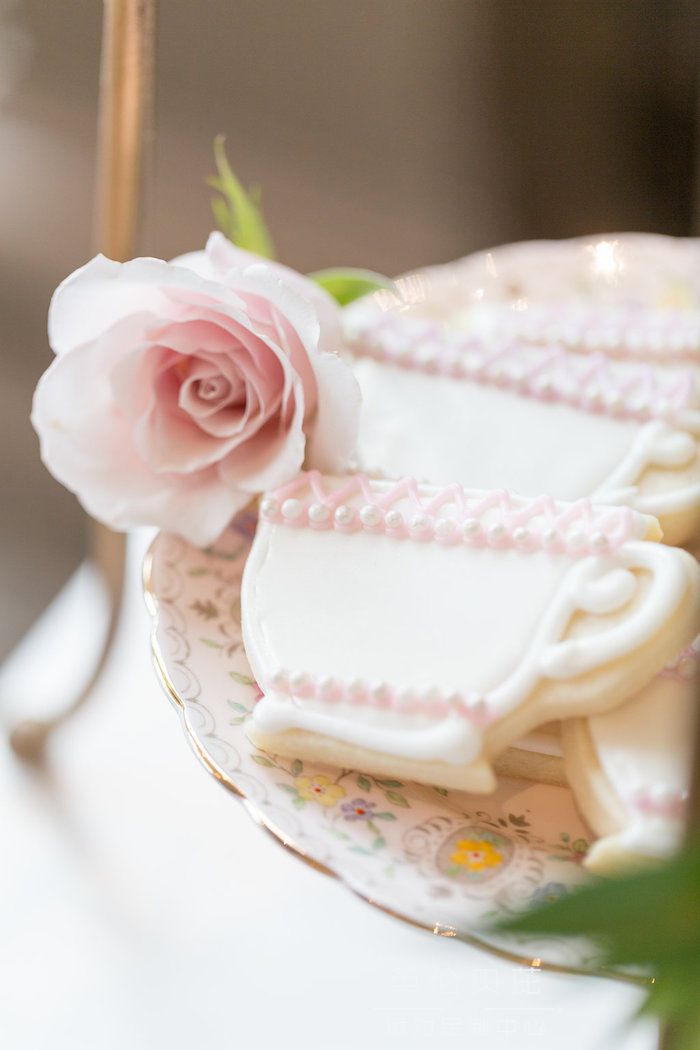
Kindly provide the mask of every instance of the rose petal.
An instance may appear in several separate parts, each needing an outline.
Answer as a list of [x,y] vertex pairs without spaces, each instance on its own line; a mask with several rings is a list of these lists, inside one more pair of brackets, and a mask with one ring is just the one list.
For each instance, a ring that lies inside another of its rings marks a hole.
[[238,373],[231,376],[228,369],[224,370],[219,363],[199,357],[191,362],[188,374],[181,384],[178,396],[178,403],[181,409],[201,425],[211,417],[227,409],[232,410],[240,417],[245,412],[247,403],[245,382]]
[[113,398],[118,408],[130,419],[138,419],[148,408],[153,398],[153,388],[160,374],[171,367],[173,362],[173,353],[166,348],[150,345],[146,337],[146,325],[141,340],[133,347],[126,347],[109,371],[109,377]]
[[348,365],[335,354],[322,354],[313,360],[318,386],[318,407],[313,429],[308,442],[306,466],[327,473],[343,473],[352,468],[355,455],[361,403],[361,394],[358,382]]
[[108,379],[104,372],[104,357],[111,352],[98,341],[57,358],[38,384],[34,399],[32,421],[40,437],[42,458],[54,476],[77,495],[87,512],[117,530],[150,524],[178,533],[196,545],[206,545],[216,539],[233,515],[249,501],[250,494],[223,484],[216,468],[193,475],[154,475],[136,453],[131,438],[131,424],[114,405]]
[[94,339],[118,322],[136,313],[150,313],[155,318],[177,319],[178,304],[187,305],[189,299],[197,299],[201,305],[216,305],[217,309],[240,313],[241,301],[231,289],[215,282],[204,280],[187,267],[178,267],[157,259],[143,258],[124,263],[117,263],[99,255],[62,282],[53,295],[49,311],[49,340],[54,351],[58,354]]
[[274,275],[281,280],[296,294],[310,303],[318,317],[321,329],[319,348],[326,351],[338,351],[342,345],[342,338],[340,334],[340,315],[337,303],[327,292],[313,281],[294,270],[275,261],[267,260],[234,245],[220,231],[210,233],[205,250],[186,254],[173,259],[173,263],[189,268],[204,278],[220,280],[229,270],[243,270],[255,264],[262,264]]
[[286,429],[280,428],[276,419],[270,420],[253,438],[221,460],[220,469],[222,479],[242,490],[253,493],[276,487],[293,478],[301,468],[304,460],[306,441],[301,425],[303,417],[303,394],[300,381],[296,377],[292,380],[293,392],[293,415],[290,426]]

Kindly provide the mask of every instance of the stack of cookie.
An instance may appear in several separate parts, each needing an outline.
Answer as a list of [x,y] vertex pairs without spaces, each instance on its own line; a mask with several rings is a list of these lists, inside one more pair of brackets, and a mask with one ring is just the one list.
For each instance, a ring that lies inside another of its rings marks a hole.
[[700,568],[690,552],[700,519],[700,396],[697,361],[700,355],[700,245],[658,238],[624,238],[514,246],[398,280],[395,292],[382,292],[346,310],[346,341],[363,396],[357,473],[341,479],[307,473],[261,502],[259,527],[244,578],[243,623],[246,652],[264,694],[249,725],[254,742],[268,750],[474,792],[492,791],[499,772],[570,784],[585,817],[599,837],[586,862],[601,873],[670,851],[680,835],[689,768],[700,595]]

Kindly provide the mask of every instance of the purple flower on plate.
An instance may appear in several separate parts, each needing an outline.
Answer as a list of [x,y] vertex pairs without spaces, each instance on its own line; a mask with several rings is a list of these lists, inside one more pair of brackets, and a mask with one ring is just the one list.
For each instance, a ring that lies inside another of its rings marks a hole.
[[537,889],[533,895],[532,902],[536,904],[543,904],[550,903],[564,896],[568,893],[568,887],[562,883],[554,881],[550,881]]
[[343,804],[341,808],[345,816],[345,820],[369,820],[374,816],[372,812],[377,803],[358,798]]

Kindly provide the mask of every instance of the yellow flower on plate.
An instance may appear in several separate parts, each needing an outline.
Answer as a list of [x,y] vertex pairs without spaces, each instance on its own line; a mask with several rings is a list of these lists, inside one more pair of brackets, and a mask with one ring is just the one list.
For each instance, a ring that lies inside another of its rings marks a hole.
[[297,790],[299,797],[307,801],[314,801],[326,807],[333,806],[347,794],[345,788],[332,782],[329,777],[322,775],[311,777],[301,775],[295,778],[294,783]]
[[491,842],[487,840],[463,839],[456,842],[456,851],[451,855],[450,859],[453,864],[467,868],[472,871],[481,872],[486,868],[497,867],[503,862],[502,854],[497,851]]

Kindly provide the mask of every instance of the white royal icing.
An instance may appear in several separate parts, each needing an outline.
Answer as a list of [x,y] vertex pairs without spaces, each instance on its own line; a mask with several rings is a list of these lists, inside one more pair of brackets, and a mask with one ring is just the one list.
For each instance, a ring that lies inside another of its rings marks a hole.
[[[347,337],[363,398],[358,446],[359,467],[373,473],[397,478],[410,471],[434,483],[458,482],[485,488],[500,486],[525,494],[550,493],[559,499],[593,498],[601,502],[628,504],[643,512],[660,516],[700,506],[700,481],[677,483],[672,472],[693,467],[697,459],[700,430],[700,404],[696,371],[682,368],[659,369],[633,362],[608,361],[597,355],[595,360],[551,347],[494,346],[450,334],[438,321],[392,312],[386,315],[370,300],[346,312]],[[641,492],[638,484],[649,467],[668,472],[655,492]]]
[[[571,679],[620,657],[644,644],[674,612],[687,590],[687,574],[678,551],[638,540],[651,527],[648,520],[627,510],[563,504],[460,489],[419,487],[409,480],[394,484],[357,477],[330,480],[313,472],[265,498],[256,536],[243,578],[242,609],[244,639],[252,670],[264,693],[254,710],[251,724],[270,734],[297,727],[385,753],[465,764],[480,756],[488,728],[522,705],[542,678]],[[585,637],[563,638],[573,615],[580,611],[601,615],[600,630]],[[636,569],[650,577],[644,599],[618,622],[606,625],[604,615],[624,608],[638,592]],[[423,542],[409,529],[386,528],[385,521],[395,511],[405,523],[420,520]],[[448,521],[456,525],[453,542],[440,542],[436,523]],[[481,528],[481,541],[456,527],[476,518]],[[605,535],[604,553],[596,554],[591,539]],[[365,526],[359,512],[367,505],[377,509]],[[563,541],[567,527],[578,531],[576,544]],[[554,540],[547,548],[533,539],[544,533]],[[527,526],[529,543],[514,533]],[[340,508],[349,513],[336,525]]]
[[599,840],[588,859],[595,864],[596,857],[606,853],[626,854],[632,857],[666,857],[680,841],[691,766],[694,716],[697,703],[699,638],[663,671],[636,697],[615,710],[589,719],[586,725],[601,768],[619,801],[620,812],[624,813],[624,822],[618,831]]

